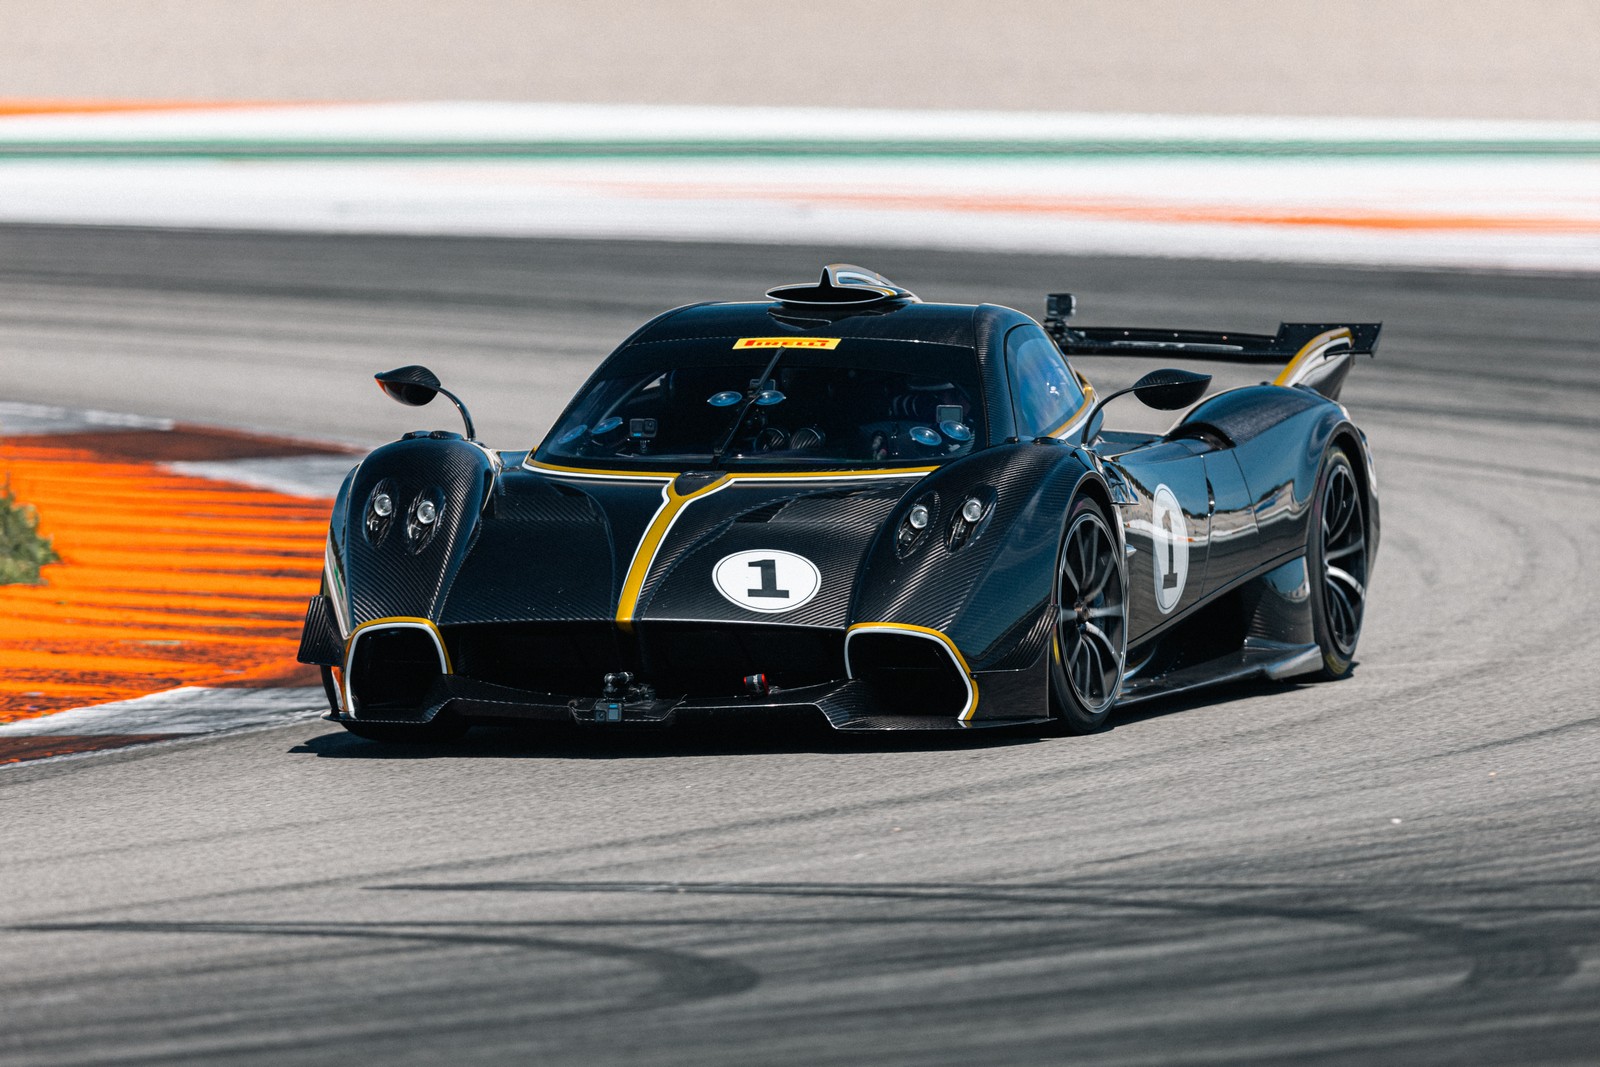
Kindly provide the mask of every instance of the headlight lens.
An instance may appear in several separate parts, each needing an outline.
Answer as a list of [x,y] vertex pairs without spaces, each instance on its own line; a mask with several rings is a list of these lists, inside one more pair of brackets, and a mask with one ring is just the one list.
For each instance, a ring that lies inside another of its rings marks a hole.
[[409,553],[417,554],[425,549],[440,529],[444,502],[443,492],[437,488],[430,488],[420,492],[410,505],[407,516],[406,529]]

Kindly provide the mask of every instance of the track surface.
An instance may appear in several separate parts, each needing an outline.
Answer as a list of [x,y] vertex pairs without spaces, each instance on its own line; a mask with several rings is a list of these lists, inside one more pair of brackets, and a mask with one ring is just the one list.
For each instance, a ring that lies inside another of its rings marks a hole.
[[1356,676],[1340,685],[1240,687],[1143,711],[1100,736],[846,740],[798,725],[714,735],[478,737],[460,749],[407,751],[353,740],[319,723],[0,772],[3,1063],[1108,1063],[1593,1063],[1600,1040],[1600,860],[1597,553],[1600,301],[1593,280],[1238,265],[683,246],[0,230],[0,375],[13,399],[109,407],[370,442],[448,414],[387,407],[363,377],[376,368],[424,358],[473,403],[492,441],[529,442],[598,357],[652,309],[700,297],[741,297],[834,258],[858,258],[934,298],[992,298],[1032,310],[1047,287],[1079,291],[1087,320],[1270,328],[1277,316],[1386,319],[1381,358],[1357,368],[1345,398],[1376,444],[1386,532]]

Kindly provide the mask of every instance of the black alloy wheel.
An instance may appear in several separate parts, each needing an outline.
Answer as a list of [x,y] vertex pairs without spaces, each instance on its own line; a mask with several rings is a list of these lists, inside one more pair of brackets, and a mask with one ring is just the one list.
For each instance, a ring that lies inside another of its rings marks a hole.
[[1100,506],[1088,497],[1080,498],[1071,509],[1059,557],[1056,596],[1056,618],[1051,651],[1051,695],[1053,711],[1070,733],[1089,733],[1102,728],[1120,692],[1126,659],[1127,617],[1123,552]]
[[1342,448],[1334,447],[1327,452],[1319,480],[1315,506],[1308,532],[1307,554],[1314,635],[1323,654],[1323,678],[1338,679],[1349,675],[1364,616],[1368,570],[1367,532],[1362,495],[1350,458]]

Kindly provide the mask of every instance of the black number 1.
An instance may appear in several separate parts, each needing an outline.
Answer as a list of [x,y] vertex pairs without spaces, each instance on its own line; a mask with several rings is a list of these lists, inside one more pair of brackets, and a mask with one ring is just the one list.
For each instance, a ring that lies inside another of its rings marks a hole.
[[760,587],[748,590],[747,595],[754,598],[780,598],[787,599],[790,595],[789,591],[776,588],[776,560],[769,559],[748,562],[748,567],[757,568],[760,572]]
[[1162,521],[1167,540],[1167,563],[1166,572],[1163,577],[1163,589],[1171,589],[1176,587],[1178,583],[1175,564],[1175,539],[1173,532],[1171,511],[1163,512]]

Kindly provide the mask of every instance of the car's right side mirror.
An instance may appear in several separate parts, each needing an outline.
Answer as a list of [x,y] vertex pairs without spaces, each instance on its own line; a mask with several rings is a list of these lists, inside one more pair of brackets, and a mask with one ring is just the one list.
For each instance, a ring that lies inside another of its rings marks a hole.
[[1142,403],[1158,410],[1178,410],[1189,406],[1201,398],[1212,380],[1211,376],[1174,368],[1164,368],[1149,372],[1135,383],[1132,390]]

